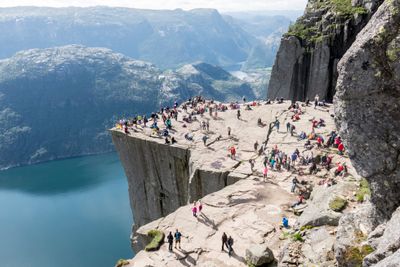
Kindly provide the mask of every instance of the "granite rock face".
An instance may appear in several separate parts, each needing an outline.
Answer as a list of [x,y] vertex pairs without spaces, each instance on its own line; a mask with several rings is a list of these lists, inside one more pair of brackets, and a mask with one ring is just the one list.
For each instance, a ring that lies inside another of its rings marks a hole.
[[341,135],[344,139],[348,149],[349,155],[357,171],[369,181],[372,192],[372,201],[381,215],[386,219],[390,218],[391,214],[400,204],[400,169],[399,165],[400,145],[400,60],[400,0],[384,2],[368,24],[358,36],[357,40],[345,55],[339,64],[339,74],[335,104],[336,122]]
[[317,93],[321,100],[325,99],[330,102],[334,97],[337,77],[337,63],[354,41],[357,35],[366,24],[379,5],[382,1],[341,1],[325,1],[310,0],[304,13],[282,38],[273,69],[268,91],[268,98],[284,97],[285,99],[300,100],[313,99]]
[[[337,238],[336,257],[339,263],[343,261],[342,256],[346,247],[352,246],[351,234],[357,231],[369,235],[367,242],[375,251],[364,258],[363,266],[398,266],[400,261],[399,256],[399,235],[398,231],[400,220],[398,208],[400,204],[400,170],[399,166],[400,144],[400,28],[400,0],[388,0],[381,5],[369,22],[359,34],[356,40],[340,61],[338,67],[339,76],[334,100],[337,126],[345,142],[351,161],[358,172],[369,181],[372,195],[371,200],[374,208],[361,215],[354,214],[350,217],[344,217],[340,222]],[[354,223],[360,221],[370,221],[363,227]]]

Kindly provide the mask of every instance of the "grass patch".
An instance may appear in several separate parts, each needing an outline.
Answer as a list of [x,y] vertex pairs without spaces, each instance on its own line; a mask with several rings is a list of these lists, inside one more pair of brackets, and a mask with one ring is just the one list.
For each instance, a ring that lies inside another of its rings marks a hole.
[[129,264],[129,262],[127,260],[123,259],[119,259],[116,264],[115,267],[122,267]]
[[336,212],[340,212],[346,208],[347,204],[347,200],[343,198],[339,197],[335,197],[334,199],[330,201],[329,205],[330,209],[331,209]]
[[282,240],[290,238],[291,239],[294,241],[297,241],[304,242],[304,240],[300,231],[294,233],[286,232],[282,232],[282,234],[280,238]]
[[146,234],[153,239],[152,240],[145,248],[145,251],[154,251],[158,250],[163,243],[164,242],[165,234],[162,232],[158,230],[151,230]]
[[368,181],[364,178],[360,181],[359,187],[360,185],[360,187],[356,194],[356,198],[358,202],[363,202],[366,195],[369,196],[371,195],[371,193]]
[[361,247],[350,247],[350,248],[346,250],[345,255],[344,255],[346,263],[350,266],[358,267],[362,267],[362,263],[364,258],[368,255],[374,251],[374,249],[369,245],[364,245]]
[[304,242],[304,240],[300,232],[297,232],[293,234],[292,237],[293,240],[296,241]]

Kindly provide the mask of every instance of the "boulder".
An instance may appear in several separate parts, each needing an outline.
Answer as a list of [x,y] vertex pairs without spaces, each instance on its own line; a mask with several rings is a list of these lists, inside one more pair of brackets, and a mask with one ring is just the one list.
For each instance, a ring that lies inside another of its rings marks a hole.
[[253,245],[246,249],[246,261],[250,266],[250,264],[254,266],[262,266],[269,263],[273,262],[275,258],[274,257],[272,250],[265,245]]
[[[370,234],[371,241],[371,245],[377,244],[375,251],[367,256],[364,260],[364,266],[374,266],[379,263],[379,266],[389,266],[387,265],[382,265],[382,262],[386,262],[385,258],[389,261],[389,258],[393,257],[399,259],[400,255],[400,207],[393,214],[392,218],[385,224],[381,227],[378,226],[376,231]],[[390,260],[392,263],[393,258]],[[382,233],[384,227],[384,231],[382,235]],[[397,261],[399,265],[400,261]]]
[[308,206],[304,210],[299,219],[297,223],[299,227],[306,226],[319,226],[326,225],[337,226],[340,218],[342,215],[341,213],[333,211],[329,206],[331,201],[334,196],[339,195],[349,189],[348,183],[341,183],[330,187],[319,186],[315,187],[312,193],[310,198],[307,202]]

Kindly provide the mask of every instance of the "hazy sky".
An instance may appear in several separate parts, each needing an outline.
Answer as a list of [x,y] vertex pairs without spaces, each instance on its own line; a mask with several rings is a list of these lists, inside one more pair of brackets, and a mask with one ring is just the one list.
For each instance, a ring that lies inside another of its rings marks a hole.
[[221,11],[236,11],[259,10],[300,10],[304,9],[307,0],[0,0],[0,7],[21,6],[31,5],[38,6],[51,6],[55,7],[72,6],[91,6],[98,5],[117,6],[137,8],[156,9],[171,9],[180,8],[184,9],[201,8],[215,8]]

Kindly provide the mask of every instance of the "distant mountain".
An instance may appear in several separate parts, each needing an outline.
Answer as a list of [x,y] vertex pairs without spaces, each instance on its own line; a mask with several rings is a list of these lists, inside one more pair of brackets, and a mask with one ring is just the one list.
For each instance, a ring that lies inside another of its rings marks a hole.
[[[272,66],[281,35],[286,31],[291,19],[285,15],[294,17],[297,11],[267,12],[242,12],[230,13],[221,15],[216,9],[197,9],[186,11],[180,9],[172,10],[148,10],[108,7],[98,7],[78,8],[16,7],[14,8],[0,8],[0,58],[8,58],[18,51],[36,48],[47,48],[75,44],[91,47],[105,47],[134,58],[154,63],[162,69],[177,68],[193,62],[200,61],[224,67],[228,69],[238,69],[242,63],[246,61],[246,68],[267,67]],[[257,62],[254,67],[251,62]],[[261,60],[266,63],[260,65]]]
[[225,16],[225,19],[233,25],[237,25],[257,39],[250,50],[247,58],[242,66],[242,70],[251,70],[253,69],[271,67],[274,63],[275,57],[280,44],[281,37],[287,30],[291,22],[289,18],[279,15],[275,16],[263,15],[257,12],[246,12],[240,13],[230,13],[230,16]]
[[105,47],[134,58],[151,62],[162,68],[176,68],[192,62],[199,61],[222,66],[231,66],[246,60],[250,51],[257,41],[255,37],[244,30],[238,25],[230,23],[214,9],[198,9],[187,11],[179,10],[146,10],[123,8],[100,7],[80,8],[75,7],[65,8],[17,7],[17,8],[0,8],[0,58],[6,58],[21,50],[36,48],[47,48],[75,44],[93,47]]
[[36,49],[20,52],[8,59],[0,60],[0,169],[3,168],[74,156],[104,152],[112,150],[112,145],[106,129],[113,125],[118,116],[129,116],[151,112],[176,100],[180,101],[194,95],[199,94],[222,101],[239,100],[244,96],[254,99],[254,94],[250,85],[235,78],[221,68],[203,63],[187,65],[176,71],[162,71],[150,63],[138,61],[104,48],[89,48],[81,46],[66,46],[49,49]]

